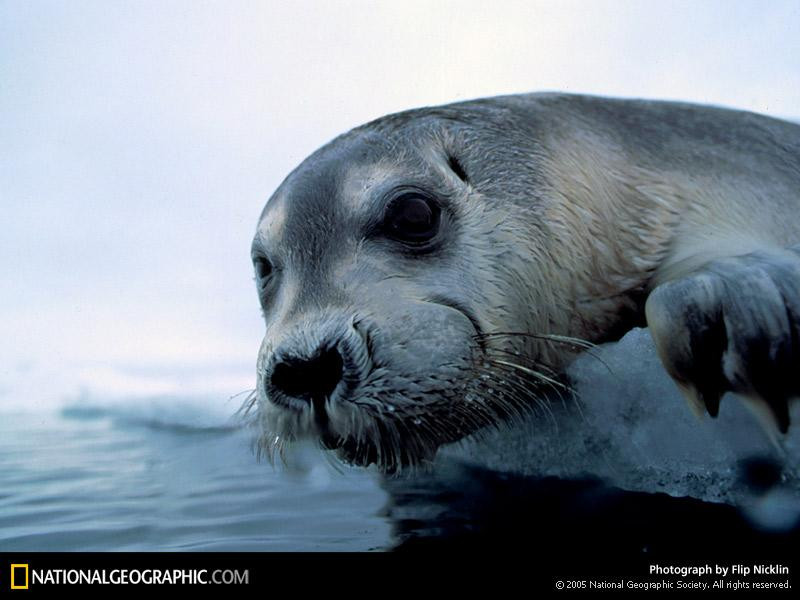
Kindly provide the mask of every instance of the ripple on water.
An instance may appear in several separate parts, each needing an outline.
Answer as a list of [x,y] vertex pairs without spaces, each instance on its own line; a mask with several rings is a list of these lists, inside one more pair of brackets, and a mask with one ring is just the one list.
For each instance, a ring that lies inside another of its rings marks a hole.
[[176,426],[98,409],[64,411],[56,415],[6,415],[0,422],[0,549],[7,551],[201,550],[250,551],[277,550],[363,550],[390,545],[389,523],[378,515],[387,498],[371,475],[361,472],[319,477],[318,467],[292,476],[257,462],[250,449],[250,434],[227,426]]

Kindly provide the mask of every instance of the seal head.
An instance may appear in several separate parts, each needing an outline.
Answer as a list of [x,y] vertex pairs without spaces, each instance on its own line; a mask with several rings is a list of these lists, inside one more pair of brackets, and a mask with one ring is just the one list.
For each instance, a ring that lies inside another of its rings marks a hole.
[[[272,456],[297,437],[316,437],[347,461],[364,465],[376,462],[382,470],[391,471],[430,460],[440,445],[456,440],[486,425],[502,423],[531,404],[532,380],[543,374],[529,362],[519,366],[511,353],[521,352],[529,340],[500,342],[486,333],[504,330],[503,323],[515,322],[517,330],[530,320],[533,297],[517,282],[530,279],[532,224],[521,224],[510,198],[487,198],[471,182],[485,175],[457,150],[463,145],[469,111],[454,111],[448,115],[426,113],[397,115],[352,131],[312,155],[289,176],[269,200],[261,216],[252,248],[259,295],[267,327],[259,355],[257,398],[264,435],[261,444]],[[484,113],[480,122],[491,126]]]

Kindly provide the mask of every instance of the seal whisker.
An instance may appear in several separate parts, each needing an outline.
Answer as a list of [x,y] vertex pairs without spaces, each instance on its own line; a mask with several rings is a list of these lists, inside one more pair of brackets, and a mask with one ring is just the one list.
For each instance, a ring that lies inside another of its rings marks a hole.
[[[557,373],[542,363],[513,351],[510,351],[499,348],[492,348],[489,352],[498,352],[512,356],[517,360],[523,360],[532,363],[532,370],[543,370],[551,374],[554,379],[560,376]],[[542,382],[556,394],[564,407],[566,408],[567,404],[564,396],[565,392],[574,398],[577,397],[577,392],[569,383],[556,380],[560,385],[557,386],[538,378],[538,382]]]
[[252,394],[256,392],[256,391],[255,387],[251,389],[247,389],[232,395],[229,398],[229,400],[232,400],[244,394]]
[[574,346],[584,349],[588,349],[597,347],[597,345],[584,339],[569,336],[550,334],[537,334],[529,332],[500,331],[491,332],[476,334],[472,337],[478,338],[499,337],[520,337],[537,339]]
[[499,353],[513,357],[517,364],[524,366],[530,365],[530,369],[537,372],[544,371],[548,377],[556,381],[557,387],[562,388],[568,391],[575,391],[566,383],[558,380],[559,374],[545,364],[532,358],[518,352],[501,348],[489,348],[486,353]]
[[553,386],[564,389],[567,389],[565,385],[539,372],[518,364],[503,360],[497,359],[491,359],[494,364],[502,365],[522,371],[535,378],[548,383]]
[[[493,364],[491,360],[485,359],[475,367],[475,384],[467,393],[466,398],[474,396],[473,401],[466,406],[475,407],[474,399],[482,400],[481,404],[486,405],[493,413],[497,413],[497,407],[503,412],[511,413],[516,417],[523,418],[527,412],[539,405],[540,401],[536,396],[535,390],[539,387],[539,383],[532,379],[521,378],[517,372],[513,371],[507,372],[506,368],[502,366],[503,374],[497,373],[501,366]],[[487,392],[493,395],[487,397]]]
[[[582,339],[569,336],[563,336],[551,334],[535,334],[523,332],[492,332],[490,333],[478,334],[472,337],[480,337],[482,338],[494,336],[499,337],[521,337],[539,339],[564,344],[571,346],[575,346],[586,354],[599,362],[614,376],[614,373],[610,366],[597,354],[593,350],[598,348],[597,344]],[[499,350],[497,347],[493,350]]]
[[[557,428],[557,423],[551,409],[545,401],[535,393],[535,388],[542,384],[537,382],[531,381],[522,376],[517,371],[513,371],[503,368],[504,373],[502,378],[496,371],[489,369],[485,371],[495,382],[501,386],[511,386],[517,390],[515,396],[523,410],[528,411],[538,407],[544,412]],[[524,419],[524,414],[519,416]]]
[[[250,390],[247,390],[230,397],[231,400],[243,394],[247,394],[239,408],[234,413],[234,417],[246,422],[246,421],[251,415],[252,411],[257,408],[258,404],[257,389]],[[258,416],[257,414],[252,416],[251,422],[257,420]]]

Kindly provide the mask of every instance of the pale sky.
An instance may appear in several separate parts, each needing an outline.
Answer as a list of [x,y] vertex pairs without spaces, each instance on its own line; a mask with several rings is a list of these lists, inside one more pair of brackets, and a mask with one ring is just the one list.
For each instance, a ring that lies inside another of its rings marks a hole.
[[0,405],[15,406],[73,396],[82,389],[98,395],[207,394],[223,398],[253,386],[255,357],[263,330],[249,263],[249,245],[261,207],[284,176],[315,148],[346,129],[383,114],[412,107],[506,93],[547,90],[676,99],[728,105],[786,117],[800,116],[800,1],[682,2],[327,1],[237,2],[0,0],[0,295]]

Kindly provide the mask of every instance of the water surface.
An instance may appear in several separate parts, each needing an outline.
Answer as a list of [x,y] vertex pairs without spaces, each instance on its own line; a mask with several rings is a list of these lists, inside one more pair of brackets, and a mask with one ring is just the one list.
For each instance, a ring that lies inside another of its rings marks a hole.
[[0,413],[0,551],[356,551],[382,549],[390,543],[389,523],[380,514],[387,498],[373,474],[359,469],[336,472],[322,461],[288,472],[257,461],[250,447],[251,433],[229,425],[211,425],[185,408],[179,418],[160,419],[157,409],[136,410],[137,406],[97,407],[81,404],[48,413]]

